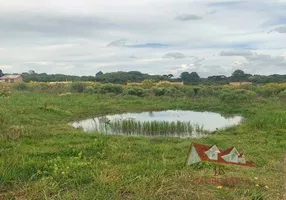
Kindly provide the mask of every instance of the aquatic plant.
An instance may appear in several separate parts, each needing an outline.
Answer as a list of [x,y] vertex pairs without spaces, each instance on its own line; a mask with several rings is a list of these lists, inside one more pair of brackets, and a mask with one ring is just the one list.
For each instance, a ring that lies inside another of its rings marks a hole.
[[192,124],[189,122],[175,121],[171,122],[167,121],[137,121],[133,119],[127,119],[123,120],[114,120],[107,123],[100,121],[98,122],[94,121],[94,132],[101,132],[109,134],[116,134],[133,135],[156,136],[170,136],[189,137],[193,136],[198,135],[208,134],[209,132],[205,130],[202,126],[196,124]]

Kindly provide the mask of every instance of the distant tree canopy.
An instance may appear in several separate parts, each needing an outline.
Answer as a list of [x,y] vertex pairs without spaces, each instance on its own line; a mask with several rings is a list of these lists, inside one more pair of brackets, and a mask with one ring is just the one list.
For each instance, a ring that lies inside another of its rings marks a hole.
[[29,70],[29,72],[27,73],[31,74],[35,74],[37,73],[33,70]]
[[130,82],[141,82],[144,80],[148,79],[156,81],[165,80],[169,79],[168,78],[167,76],[154,75],[144,74],[138,71],[132,71],[126,72],[121,71],[117,72],[112,72],[103,74],[99,76],[96,76],[95,80],[99,82],[106,83],[121,83],[119,84]]
[[96,77],[97,76],[103,75],[103,72],[102,71],[98,71],[100,72],[96,73]]
[[245,74],[245,72],[241,70],[237,69],[239,70],[235,70],[232,74],[231,78],[229,78],[233,81],[239,82],[243,81],[247,81],[250,76],[253,76],[250,74]]
[[223,75],[217,75],[215,76],[209,76],[207,79],[207,80],[215,82],[218,82],[227,80],[227,77]]
[[198,72],[190,72],[192,73],[187,72],[183,72],[180,77],[183,82],[186,83],[196,83],[200,81],[200,78],[198,74],[196,73]]
[[1,69],[0,70],[0,77],[4,76],[4,75]]
[[[273,74],[268,76],[262,75],[256,75],[246,74],[243,70],[236,70],[228,77],[224,75],[216,75],[210,76],[206,78],[201,78],[197,72],[185,72],[181,73],[180,78],[174,78],[173,74],[157,75],[151,75],[142,73],[138,71],[132,71],[126,72],[120,71],[116,72],[104,73],[100,71],[94,76],[78,76],[58,74],[34,73],[23,73],[22,75],[25,82],[35,81],[42,82],[51,82],[74,81],[95,81],[103,83],[111,83],[124,84],[130,82],[141,82],[145,80],[153,85],[152,81],[156,82],[165,80],[175,82],[182,81],[186,84],[227,84],[230,82],[242,82],[247,81],[252,82],[256,84],[263,84],[273,82],[279,83],[286,82],[286,75]],[[1,69],[0,71],[0,76],[4,75]]]
[[124,84],[128,82],[141,82],[148,79],[156,81],[165,80],[169,80],[169,78],[158,75],[154,75],[144,74],[138,71],[122,72],[123,71],[116,72],[104,73],[100,71],[100,72],[97,73],[95,77],[93,76],[77,76],[58,74],[53,74],[49,75],[45,73],[39,73],[41,74],[33,73],[23,73],[22,75],[25,82],[35,81],[42,82],[54,82],[59,81],[57,82],[68,81],[95,81],[105,83],[113,83]]

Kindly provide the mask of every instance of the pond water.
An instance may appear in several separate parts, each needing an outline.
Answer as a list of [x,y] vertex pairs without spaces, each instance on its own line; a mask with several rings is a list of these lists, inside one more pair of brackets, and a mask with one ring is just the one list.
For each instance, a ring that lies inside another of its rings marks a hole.
[[87,132],[96,132],[109,134],[130,135],[160,136],[185,137],[202,137],[212,133],[218,129],[226,128],[232,126],[238,125],[242,120],[242,116],[235,116],[231,115],[227,116],[223,116],[220,114],[212,112],[202,112],[178,110],[168,110],[164,111],[160,111],[136,113],[128,113],[104,116],[92,118],[72,123],[71,125],[76,128],[80,128]]

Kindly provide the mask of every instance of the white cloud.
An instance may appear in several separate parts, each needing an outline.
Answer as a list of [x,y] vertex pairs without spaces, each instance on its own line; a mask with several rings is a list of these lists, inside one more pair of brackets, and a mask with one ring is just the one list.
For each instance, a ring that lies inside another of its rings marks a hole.
[[184,21],[197,20],[201,20],[202,18],[203,17],[193,14],[181,14],[183,15],[179,15],[175,17],[175,20]]
[[235,61],[232,65],[236,67],[238,66],[245,69],[250,73],[256,73],[269,74],[269,72],[272,74],[277,73],[286,74],[286,70],[285,65],[286,67],[286,61],[285,56],[279,55],[281,56],[274,56],[267,54],[263,54],[255,52],[245,51],[235,52],[237,51],[225,51],[220,53],[221,56],[240,56],[244,58],[245,62],[241,63],[243,62]]
[[166,54],[162,57],[164,58],[168,58],[179,59],[186,58],[186,57],[183,53],[179,52],[171,52]]
[[220,56],[251,56],[253,53],[251,51],[237,50],[231,50],[227,51],[222,51],[220,54]]
[[109,43],[107,46],[118,46],[116,47],[124,46],[127,42],[129,40],[125,39],[119,39],[121,40],[116,40]]
[[286,33],[286,25],[285,25],[283,26],[282,26],[275,28],[271,31],[272,33],[272,31],[280,33]]
[[[276,73],[285,73],[284,57],[286,53],[285,26],[285,1],[272,1],[264,0],[257,2],[234,1],[224,0],[219,1],[211,0],[144,0],[140,1],[122,0],[108,0],[104,1],[96,0],[61,0],[39,1],[29,0],[22,1],[14,0],[5,1],[0,0],[0,45],[0,68],[7,72],[19,72],[33,69],[38,72],[76,74],[85,75],[94,75],[97,71],[140,70],[147,73],[164,74],[172,70],[178,74],[181,70],[196,71],[202,76],[217,74],[231,75],[232,70],[239,67],[249,72],[269,74]],[[271,21],[279,24],[264,23]]]

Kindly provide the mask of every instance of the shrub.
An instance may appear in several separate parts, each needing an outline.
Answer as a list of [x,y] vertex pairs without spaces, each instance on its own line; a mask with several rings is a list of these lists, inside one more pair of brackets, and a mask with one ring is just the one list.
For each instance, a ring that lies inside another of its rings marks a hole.
[[207,86],[209,87],[205,87],[201,88],[200,87],[199,96],[209,97],[207,96],[212,96],[216,97],[220,95],[222,93],[222,89],[217,87]]
[[281,92],[280,92],[278,96],[279,98],[286,99],[286,90],[285,90]]
[[285,86],[282,84],[278,84],[270,83],[272,84],[268,84],[258,87],[256,87],[256,89],[257,93],[261,96],[267,97],[276,96],[280,94],[284,89],[285,91]]
[[143,96],[151,96],[152,94],[152,90],[150,89],[143,89]]
[[163,96],[165,94],[166,90],[166,88],[160,87],[152,87],[152,91],[155,96]]
[[0,82],[0,97],[9,97],[11,94],[11,89],[9,85],[7,84],[1,84]]
[[71,85],[71,92],[78,93],[83,93],[85,89],[86,85],[85,87],[85,84],[77,82],[73,83]]
[[67,85],[63,83],[58,83],[54,84],[48,84],[48,86],[45,92],[53,94],[56,94],[68,92],[68,85]]
[[174,97],[179,97],[183,96],[183,93],[179,90],[174,87],[170,87],[165,89],[165,94],[163,95],[167,96]]
[[134,95],[137,96],[142,97],[144,93],[144,90],[140,87],[130,87],[132,88],[127,88],[126,90],[126,94],[130,95]]
[[47,83],[28,83],[29,87],[29,90],[35,92],[47,92],[49,87]]
[[156,82],[155,84],[154,80],[143,80],[142,83],[142,87],[148,89],[146,88],[150,88],[154,86],[155,86]]
[[242,101],[245,101],[243,100],[247,101],[254,100],[257,96],[256,92],[243,89],[237,89],[236,91],[235,89],[235,93],[238,95],[238,99]]
[[201,88],[193,88],[194,94],[197,95],[198,95],[198,93],[200,89]]
[[242,89],[235,89],[237,90],[227,92],[225,91],[219,96],[220,100],[224,101],[225,102],[241,102],[254,100],[256,97],[257,96],[255,92]]
[[92,94],[97,93],[97,91],[94,87],[90,86],[87,86],[84,91],[84,93]]
[[114,84],[108,83],[110,84],[105,84],[101,86],[100,87],[100,93],[106,94],[104,93],[110,93],[121,94],[124,90],[123,86],[118,84]]
[[16,83],[18,84],[14,84],[13,87],[15,89],[19,91],[27,91],[28,89],[28,88],[27,84],[23,83]]
[[193,88],[185,86],[183,89],[184,93],[186,97],[194,97],[195,95]]

